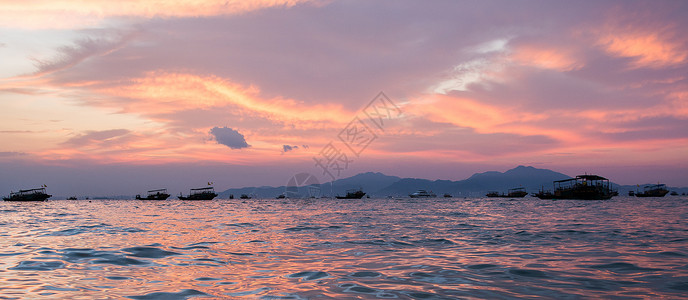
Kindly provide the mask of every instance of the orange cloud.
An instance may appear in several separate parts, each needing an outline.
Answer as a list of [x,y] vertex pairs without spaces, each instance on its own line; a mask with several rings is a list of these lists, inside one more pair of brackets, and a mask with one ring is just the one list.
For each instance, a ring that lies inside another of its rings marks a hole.
[[637,68],[640,67],[659,68],[687,62],[688,57],[688,53],[683,45],[674,41],[660,32],[630,31],[626,31],[618,30],[618,32],[603,34],[598,38],[598,42],[608,53],[622,57],[634,58],[633,66]]
[[545,113],[533,113],[521,110],[517,107],[511,107],[505,104],[494,105],[483,103],[473,99],[434,94],[413,101],[403,110],[421,115],[430,120],[449,123],[461,127],[466,127],[474,129],[479,133],[510,133],[526,135],[533,134],[540,134],[551,132],[553,136],[562,132],[541,128],[537,129],[523,125],[528,123],[548,119],[549,115]]
[[113,87],[95,88],[98,93],[107,95],[106,99],[121,99],[114,102],[103,101],[98,104],[114,107],[122,107],[124,112],[145,115],[173,113],[193,109],[212,109],[225,108],[229,106],[241,108],[246,115],[263,117],[277,122],[295,122],[305,126],[310,122],[318,123],[321,128],[323,123],[344,124],[348,116],[352,116],[353,112],[345,111],[341,105],[335,104],[327,104],[307,105],[292,99],[277,98],[267,99],[260,97],[258,88],[252,87],[245,87],[214,76],[200,76],[180,73],[158,72],[150,72],[145,77],[129,80],[118,86]]
[[523,45],[515,48],[511,57],[511,59],[522,65],[526,65],[535,66],[540,68],[551,69],[561,71],[570,71],[582,68],[585,64],[575,57],[570,52],[565,49],[557,49],[541,47],[533,45]]
[[97,25],[105,19],[110,17],[161,18],[188,17],[201,17],[238,14],[271,7],[291,7],[303,2],[312,2],[312,0],[254,0],[250,1],[238,0],[171,0],[149,1],[127,0],[119,1],[97,0],[88,1],[62,0],[34,0],[30,1],[0,1],[0,26],[6,28],[45,29],[66,29],[84,27],[91,27]]

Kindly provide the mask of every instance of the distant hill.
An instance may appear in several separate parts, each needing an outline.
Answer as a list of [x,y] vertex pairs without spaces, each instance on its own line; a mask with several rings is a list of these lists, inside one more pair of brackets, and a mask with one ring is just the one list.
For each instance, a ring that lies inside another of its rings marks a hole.
[[542,188],[551,189],[553,181],[571,178],[570,176],[560,173],[545,169],[538,169],[533,167],[519,166],[503,173],[494,171],[479,173],[473,175],[467,179],[459,181],[439,180],[432,181],[423,179],[403,179],[393,184],[374,193],[377,196],[387,195],[400,196],[405,196],[419,189],[431,190],[439,196],[447,193],[456,197],[463,196],[481,196],[490,191],[507,192],[509,188],[524,187],[530,193],[535,192]]
[[[329,182],[320,185],[320,194],[325,196],[344,195],[348,189],[361,189],[372,197],[405,196],[419,189],[423,189],[435,192],[439,196],[448,193],[456,197],[467,196],[473,197],[482,196],[489,191],[506,192],[509,188],[525,187],[528,192],[535,192],[542,188],[551,189],[552,181],[572,178],[567,175],[546,169],[542,169],[526,166],[520,166],[502,173],[494,171],[477,173],[462,181],[440,180],[432,180],[412,178],[401,178],[373,172],[362,173],[354,176],[337,180],[333,184]],[[219,193],[219,198],[228,198],[231,193],[237,198],[242,194],[247,194],[262,198],[273,198],[285,192],[286,186],[278,187],[248,187],[236,189],[229,189]],[[307,195],[308,193],[302,189],[300,194]]]
[[[382,187],[387,187],[403,179],[399,177],[386,175],[381,173],[368,172],[366,173],[361,173],[351,177],[337,180],[334,183],[334,187],[335,193],[343,194],[348,190],[361,188],[364,191],[374,191],[378,190]],[[327,182],[326,186],[330,186]]]

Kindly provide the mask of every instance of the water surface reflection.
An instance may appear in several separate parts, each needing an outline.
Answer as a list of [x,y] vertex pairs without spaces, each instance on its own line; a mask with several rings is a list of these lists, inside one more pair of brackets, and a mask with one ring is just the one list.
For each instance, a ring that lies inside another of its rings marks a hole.
[[465,298],[507,298],[542,297],[553,298],[610,297],[637,298],[680,297],[688,291],[688,226],[684,221],[688,215],[686,197],[643,199],[618,197],[608,201],[580,201],[457,199],[268,200],[162,201],[50,201],[43,203],[0,203],[0,223],[3,229],[0,252],[0,296],[7,298],[87,299],[98,298],[170,299],[263,298],[267,299],[346,298],[444,299]]

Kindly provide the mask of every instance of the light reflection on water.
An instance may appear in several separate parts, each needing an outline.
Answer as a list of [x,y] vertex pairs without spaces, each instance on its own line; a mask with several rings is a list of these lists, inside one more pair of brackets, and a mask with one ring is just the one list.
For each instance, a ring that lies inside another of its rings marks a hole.
[[123,201],[107,200],[77,201],[58,200],[41,203],[0,202],[0,298],[91,299],[95,298],[176,299],[261,298],[265,299],[348,298],[443,299],[468,298],[565,298],[610,297],[635,298],[682,297],[688,290],[688,220],[687,197],[643,198],[618,197],[607,201],[555,201],[526,198],[522,200],[462,199],[263,200],[167,201]]

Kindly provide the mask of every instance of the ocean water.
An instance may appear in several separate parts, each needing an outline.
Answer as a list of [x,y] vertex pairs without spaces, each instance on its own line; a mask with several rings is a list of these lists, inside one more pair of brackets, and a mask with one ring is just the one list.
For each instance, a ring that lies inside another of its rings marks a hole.
[[684,298],[688,296],[688,197],[667,196],[663,198],[644,198],[617,197],[607,201],[590,201],[522,199],[436,199],[284,200],[144,201],[100,200],[82,201],[52,200],[41,203],[0,202],[0,299],[510,299],[514,298],[571,299],[599,298],[622,299]]

